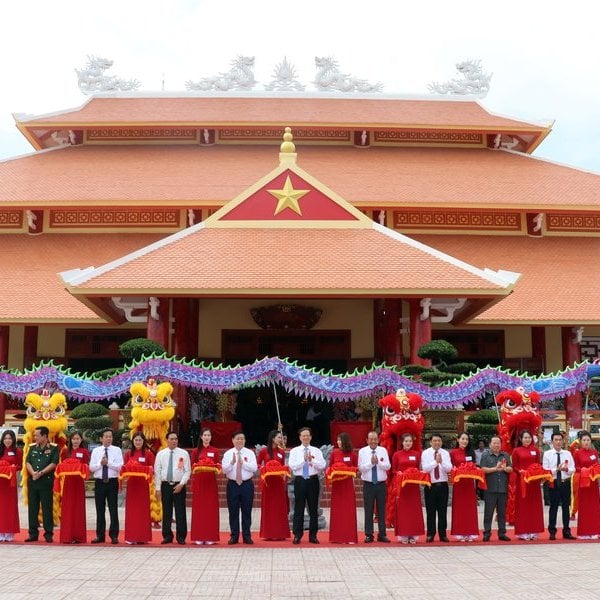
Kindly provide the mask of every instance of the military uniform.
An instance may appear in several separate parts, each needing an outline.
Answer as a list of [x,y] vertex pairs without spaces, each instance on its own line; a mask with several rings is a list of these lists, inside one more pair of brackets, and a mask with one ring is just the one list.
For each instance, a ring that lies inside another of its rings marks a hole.
[[[47,541],[52,541],[54,523],[53,518],[53,495],[54,469],[35,480],[29,475],[28,480],[28,504],[29,538],[37,539],[39,534],[38,530],[39,524],[39,510],[41,505],[43,518],[44,536]],[[56,444],[49,443],[42,447],[35,443],[30,445],[26,462],[31,465],[34,471],[41,471],[51,464],[58,465],[59,461],[59,451]]]

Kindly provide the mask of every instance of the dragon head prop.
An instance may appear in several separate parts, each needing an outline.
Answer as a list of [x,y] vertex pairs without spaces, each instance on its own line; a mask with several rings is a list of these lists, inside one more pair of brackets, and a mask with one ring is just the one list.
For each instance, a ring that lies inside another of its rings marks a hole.
[[519,435],[522,431],[527,430],[533,435],[538,434],[542,421],[538,405],[541,398],[536,391],[526,392],[524,388],[520,387],[514,390],[506,390],[498,394],[495,399],[496,404],[500,407],[500,423],[498,427],[498,432],[502,440],[502,449],[510,453],[516,447]]
[[139,382],[133,383],[130,388],[132,412],[129,426],[132,438],[137,431],[142,431],[148,442],[155,450],[166,447],[166,436],[168,432],[170,421],[175,417],[175,403],[172,398],[173,386],[168,382],[157,383],[155,379],[150,378],[146,384]]
[[421,450],[421,438],[425,423],[421,410],[425,406],[422,397],[414,393],[407,393],[404,389],[400,389],[395,393],[387,395],[379,400],[379,405],[382,409],[381,432],[380,444],[386,448],[391,457],[398,447],[401,439],[405,433],[413,434],[415,450]]

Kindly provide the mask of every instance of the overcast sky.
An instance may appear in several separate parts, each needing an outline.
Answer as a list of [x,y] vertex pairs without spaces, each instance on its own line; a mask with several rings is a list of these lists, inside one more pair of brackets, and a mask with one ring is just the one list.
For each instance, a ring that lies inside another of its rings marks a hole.
[[0,52],[2,87],[0,95],[0,159],[32,151],[30,146],[15,128],[12,113],[42,114],[81,105],[87,98],[78,90],[75,67],[84,67],[88,53],[114,60],[111,74],[142,81],[141,91],[160,91],[164,77],[165,92],[185,91],[185,81],[226,71],[236,54],[255,56],[255,77],[261,84],[270,82],[273,69],[285,56],[295,65],[300,80],[308,85],[315,77],[314,56],[335,56],[344,73],[384,83],[386,94],[428,94],[427,83],[456,78],[455,63],[468,58],[480,58],[486,71],[493,72],[490,92],[482,104],[492,112],[538,122],[555,121],[553,131],[534,155],[600,173],[600,49],[598,29],[600,6],[595,0],[548,1],[526,0],[444,0],[377,0],[370,2],[350,0],[256,0],[106,0],[99,2],[60,0],[3,0],[0,4]]

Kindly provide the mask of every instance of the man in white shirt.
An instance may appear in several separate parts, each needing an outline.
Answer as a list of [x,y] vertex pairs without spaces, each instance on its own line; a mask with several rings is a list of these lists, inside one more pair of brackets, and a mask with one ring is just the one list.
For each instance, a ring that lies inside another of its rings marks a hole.
[[442,438],[440,434],[432,433],[430,439],[430,447],[423,452],[421,458],[421,470],[429,474],[431,479],[431,487],[426,487],[424,491],[427,520],[427,529],[426,542],[431,543],[434,539],[436,531],[436,517],[437,519],[437,531],[441,542],[449,542],[446,532],[447,528],[447,512],[449,492],[448,481],[448,475],[452,468],[450,456],[448,452],[442,448]]
[[178,437],[176,432],[170,432],[167,436],[167,447],[159,451],[156,456],[154,468],[155,476],[155,486],[157,499],[162,502],[162,538],[161,544],[168,544],[173,542],[172,519],[174,510],[176,525],[175,536],[178,544],[184,545],[187,533],[186,496],[186,485],[191,475],[191,462],[189,454],[186,450],[178,447]]
[[571,477],[575,470],[574,460],[569,450],[563,450],[563,436],[559,433],[552,433],[552,448],[544,452],[543,459],[543,468],[551,471],[554,477],[554,487],[549,487],[550,503],[548,524],[549,540],[555,540],[557,530],[556,526],[558,507],[562,507],[563,539],[576,539],[571,533],[569,521],[570,517],[571,483]]
[[386,525],[385,521],[387,493],[387,472],[391,466],[387,451],[379,445],[378,432],[370,431],[367,437],[367,446],[360,449],[358,456],[358,467],[363,483],[364,511],[364,521],[365,543],[372,543],[374,531],[374,506],[376,505],[378,517],[378,533],[377,542],[389,543],[390,541],[386,534]]
[[105,539],[106,522],[105,515],[106,505],[108,505],[110,520],[109,535],[112,544],[118,544],[119,527],[118,508],[118,479],[123,462],[123,456],[120,448],[113,445],[113,431],[108,428],[101,432],[101,445],[92,450],[89,467],[95,482],[95,488],[94,492],[97,524],[96,529],[96,536],[91,543],[104,543]]
[[294,544],[299,544],[304,533],[304,516],[305,506],[308,506],[309,520],[309,543],[319,544],[317,536],[318,526],[318,507],[320,486],[319,481],[319,473],[325,469],[326,464],[321,450],[310,445],[312,434],[310,428],[304,427],[299,430],[300,445],[292,449],[289,456],[289,467],[294,477],[294,495],[295,501],[293,522]]
[[235,432],[232,437],[233,447],[225,452],[222,462],[222,469],[228,479],[226,491],[231,535],[228,544],[232,545],[238,543],[240,530],[240,511],[241,513],[242,539],[244,544],[254,544],[251,535],[251,518],[254,495],[254,485],[252,480],[254,473],[258,470],[255,452],[245,447],[245,436],[243,432]]

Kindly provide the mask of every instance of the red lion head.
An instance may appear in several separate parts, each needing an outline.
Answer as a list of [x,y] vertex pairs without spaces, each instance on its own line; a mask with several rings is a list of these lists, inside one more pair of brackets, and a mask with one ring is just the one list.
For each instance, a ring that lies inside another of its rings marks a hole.
[[407,393],[404,389],[400,389],[394,394],[389,394],[379,400],[379,405],[383,411],[381,425],[381,433],[380,442],[382,446],[386,448],[391,457],[398,447],[403,434],[408,433],[412,434],[414,439],[414,450],[420,450],[422,432],[425,424],[421,410],[425,404],[422,397],[414,393]]
[[538,434],[542,421],[538,406],[540,395],[534,391],[527,393],[524,388],[520,387],[515,390],[507,390],[499,393],[495,398],[496,404],[500,406],[501,417],[498,427],[498,432],[502,440],[502,449],[510,453],[516,447],[518,438],[522,431],[527,430],[533,435]]

